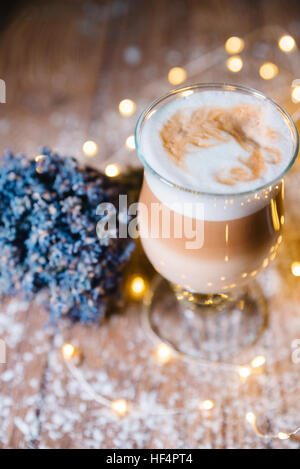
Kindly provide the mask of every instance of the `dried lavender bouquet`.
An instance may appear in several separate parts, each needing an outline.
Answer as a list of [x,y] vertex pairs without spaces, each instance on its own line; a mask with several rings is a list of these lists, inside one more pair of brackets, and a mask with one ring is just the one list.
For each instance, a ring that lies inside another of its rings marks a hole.
[[15,155],[8,151],[4,157],[0,170],[0,293],[11,296],[20,293],[31,299],[41,289],[47,289],[49,294],[47,302],[51,321],[56,323],[62,316],[83,322],[98,322],[105,316],[112,298],[118,297],[122,272],[134,248],[134,242],[129,239],[112,238],[105,244],[99,242],[96,231],[96,226],[100,216],[96,214],[96,208],[102,202],[112,202],[117,209],[119,193],[130,192],[132,178],[128,177],[121,181],[113,180],[90,167],[80,168],[76,160],[70,157],[63,158],[44,147],[41,154],[36,160],[29,160],[23,155]]

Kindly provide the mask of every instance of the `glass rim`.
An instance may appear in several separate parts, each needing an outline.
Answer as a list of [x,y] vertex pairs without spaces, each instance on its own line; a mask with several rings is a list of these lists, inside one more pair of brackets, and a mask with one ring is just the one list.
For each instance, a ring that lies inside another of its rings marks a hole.
[[[198,195],[218,197],[234,197],[250,195],[274,185],[280,181],[292,167],[297,157],[299,149],[299,137],[297,129],[292,118],[284,108],[274,100],[258,90],[245,86],[227,83],[217,83],[199,83],[179,88],[174,89],[163,95],[157,98],[148,105],[139,117],[135,129],[135,145],[138,156],[145,169],[148,170],[163,183],[180,190]],[[293,137],[294,153],[288,164],[280,174],[272,180],[251,190],[230,193],[230,192],[223,193],[219,192],[217,193],[205,191],[199,191],[194,188],[187,186],[182,186],[169,180],[153,169],[141,152],[139,140],[141,128],[143,123],[155,107],[162,102],[167,99],[177,94],[196,89],[212,89],[232,91],[239,91],[244,94],[253,95],[272,104],[281,114],[289,127]]]

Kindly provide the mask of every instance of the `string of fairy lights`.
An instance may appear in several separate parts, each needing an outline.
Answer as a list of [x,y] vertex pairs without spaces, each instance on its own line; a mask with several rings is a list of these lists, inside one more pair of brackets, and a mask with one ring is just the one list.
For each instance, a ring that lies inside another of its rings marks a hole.
[[[224,47],[229,56],[226,62],[227,68],[233,73],[237,73],[241,71],[244,65],[243,60],[239,54],[245,49],[245,40],[236,36],[231,36],[226,41]],[[188,77],[187,72],[184,67],[177,66],[170,69],[168,73],[168,80],[171,85],[178,86],[184,83]],[[295,39],[290,35],[284,34],[279,37],[277,44],[279,49],[284,53],[289,54],[296,50],[297,47]],[[259,74],[262,79],[267,80],[271,80],[275,78],[279,72],[278,65],[268,61],[262,64],[259,69]],[[136,104],[132,99],[126,98],[121,100],[118,106],[119,113],[123,117],[130,117],[136,112]],[[82,150],[84,155],[89,158],[95,157],[99,151],[98,144],[94,141],[88,140],[82,144]],[[107,176],[113,178],[119,176],[121,172],[121,168],[120,164],[112,162],[107,164],[104,171]],[[291,86],[291,99],[294,104],[300,103],[300,79],[295,79]],[[130,151],[135,150],[135,139],[133,133],[125,139],[125,147]],[[300,277],[300,261],[294,261],[291,265],[291,273],[296,277]],[[133,278],[132,288],[134,292],[137,287],[143,289],[141,286],[142,278],[137,276],[137,279]]]
[[[83,356],[82,351],[70,343],[65,343],[62,347],[62,354],[70,372],[75,378],[79,380],[85,390],[98,402],[106,406],[108,406],[117,414],[121,417],[129,413],[129,409],[133,410],[133,406],[123,399],[111,400],[99,394],[96,395],[90,386],[84,378],[78,367],[82,361]],[[226,365],[224,366],[230,369],[230,371],[234,370],[240,378],[241,383],[245,383],[247,379],[252,375],[265,373],[266,357],[262,355],[260,355],[253,358],[249,364],[244,366]],[[153,350],[153,358],[158,365],[165,365],[178,358],[179,354],[166,344],[162,342],[157,344]],[[203,410],[212,410],[215,406],[215,402],[209,398],[196,403],[196,408]],[[177,412],[185,412],[187,409],[165,409],[166,414]],[[151,410],[151,415],[157,415],[156,410]],[[136,407],[134,413],[141,413]],[[203,362],[204,366],[208,364]],[[160,410],[158,414],[162,414]]]
[[[215,408],[215,403],[212,399],[208,399],[187,403],[185,409],[167,409],[159,407],[147,411],[122,398],[114,400],[95,392],[90,384],[86,380],[80,367],[82,359],[82,351],[70,343],[65,343],[62,347],[62,355],[68,369],[72,375],[93,400],[108,409],[120,418],[137,416],[142,417],[148,416],[171,415],[188,412],[197,409],[201,412],[210,412]],[[245,65],[240,55],[245,46],[245,40],[239,37],[233,36],[226,40],[225,49],[228,55],[226,66],[231,73],[239,73]],[[266,358],[263,354],[253,357],[250,363],[240,366],[230,365],[229,369],[237,373],[241,383],[245,383],[252,375],[266,373]],[[245,420],[257,436],[264,439],[290,440],[300,432],[300,427],[290,432],[279,431],[278,433],[263,433],[258,429],[257,420],[260,415],[250,411],[245,414]],[[172,348],[165,343],[158,343],[153,350],[153,357],[158,364],[163,365],[180,358]],[[130,284],[130,291],[132,298],[139,300],[143,298],[148,288],[147,280],[139,274],[133,277]],[[168,80],[171,85],[178,86],[185,82],[188,77],[185,67],[176,66],[170,69],[168,73]],[[272,80],[279,74],[279,68],[275,63],[265,62],[258,68],[258,73],[263,80]],[[294,51],[297,47],[295,40],[291,35],[284,34],[278,38],[278,47],[282,52],[288,54]],[[131,98],[125,98],[120,101],[118,108],[120,115],[125,118],[132,116],[136,110],[136,104]],[[84,155],[90,158],[95,157],[99,151],[98,145],[95,141],[89,140],[83,143],[82,150]],[[295,79],[291,86],[291,99],[293,103],[300,103],[300,81]],[[117,177],[121,171],[121,166],[117,163],[111,162],[105,168],[105,174],[109,177]],[[126,148],[130,151],[135,149],[134,135],[129,135],[124,142]],[[296,277],[300,277],[300,261],[294,261],[291,266],[291,273]]]
[[[169,416],[188,413],[193,410],[205,413],[209,413],[214,409],[216,404],[212,399],[194,400],[185,403],[185,408],[173,408],[169,409],[158,407],[154,407],[149,411],[145,410],[122,398],[114,400],[95,392],[82,373],[79,366],[82,361],[82,351],[70,343],[65,343],[62,347],[62,355],[68,369],[71,374],[76,380],[84,391],[87,392],[91,399],[108,409],[113,413],[120,418],[131,417],[144,418],[148,416]],[[288,440],[296,436],[300,431],[300,427],[290,432],[280,431],[276,433],[262,433],[259,429],[257,423],[258,415],[250,411],[245,414],[245,421],[249,424],[256,435],[261,438],[268,440],[272,439],[283,440]],[[249,365],[241,366],[231,366],[239,375],[241,383],[245,383],[250,376],[256,374],[261,374],[265,372],[266,356],[260,355],[253,358]],[[153,351],[153,356],[157,363],[161,365],[165,365],[177,358],[173,349],[164,343],[159,343]]]

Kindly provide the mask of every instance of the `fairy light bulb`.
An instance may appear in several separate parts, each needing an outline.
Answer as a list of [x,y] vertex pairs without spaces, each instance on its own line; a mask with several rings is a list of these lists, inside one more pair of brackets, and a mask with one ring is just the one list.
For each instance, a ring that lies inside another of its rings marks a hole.
[[287,433],[283,432],[279,432],[277,436],[280,440],[288,440],[290,437]]
[[37,163],[43,159],[46,158],[46,155],[40,154],[41,155],[37,155],[35,158],[35,162],[37,162]]
[[236,36],[231,36],[233,37],[228,38],[226,42],[225,43],[225,49],[228,54],[239,54],[244,48],[244,44],[245,46],[244,40]]
[[164,364],[170,361],[172,357],[172,351],[170,347],[167,344],[161,343],[156,348],[154,352],[155,357],[157,361]]
[[131,292],[135,297],[139,297],[145,292],[146,286],[145,281],[141,276],[137,276],[132,280],[131,287]]
[[43,172],[39,164],[39,163],[46,158],[46,155],[40,154],[35,157],[35,162],[37,163],[36,166],[36,171],[39,175],[40,174]]
[[126,147],[130,150],[134,150],[135,148],[135,140],[134,135],[129,135],[131,136],[128,136],[125,143]]
[[300,101],[300,85],[295,85],[297,86],[293,87],[291,94],[292,101],[295,103],[299,103]]
[[245,417],[247,422],[251,425],[255,425],[256,421],[256,415],[252,412],[247,412],[247,413]]
[[276,77],[278,73],[278,66],[270,62],[265,62],[267,63],[262,64],[259,70],[259,73],[262,79],[263,78],[265,80],[270,80]]
[[168,81],[173,85],[178,85],[182,83],[186,80],[187,76],[186,70],[181,67],[174,67],[169,70],[168,77]]
[[122,399],[120,399],[113,401],[111,404],[111,408],[118,416],[122,417],[126,415],[129,411],[129,406],[126,400]]
[[294,262],[293,262],[291,266],[291,270],[292,274],[296,277],[300,277],[300,262],[296,261]]
[[106,165],[105,172],[106,176],[113,178],[113,177],[117,177],[120,173],[120,166],[117,164],[113,163]]
[[134,101],[126,98],[127,99],[123,99],[119,104],[119,111],[122,116],[129,117],[134,114],[134,113],[136,109],[136,105]]
[[288,53],[293,51],[294,50],[296,45],[295,40],[291,35],[284,35],[279,39],[278,44],[279,48],[284,52]]
[[228,58],[226,63],[227,67],[231,72],[236,73],[240,71],[243,67],[243,62],[242,58],[236,55],[237,56],[232,56]]
[[98,147],[97,143],[91,140],[89,140],[85,142],[84,143],[82,146],[82,150],[85,156],[90,157],[94,157],[98,152]]
[[248,378],[251,374],[251,370],[249,366],[242,366],[240,367],[239,368],[239,374],[241,379],[245,379]]
[[200,402],[198,407],[199,407],[200,410],[211,410],[213,409],[215,405],[213,401],[211,400],[205,400],[201,402]]
[[66,360],[68,360],[74,357],[76,353],[76,349],[75,348],[72,344],[68,343],[67,343],[63,345],[62,350],[63,355]]
[[256,356],[251,362],[252,369],[253,368],[259,368],[266,364],[266,358],[263,356]]

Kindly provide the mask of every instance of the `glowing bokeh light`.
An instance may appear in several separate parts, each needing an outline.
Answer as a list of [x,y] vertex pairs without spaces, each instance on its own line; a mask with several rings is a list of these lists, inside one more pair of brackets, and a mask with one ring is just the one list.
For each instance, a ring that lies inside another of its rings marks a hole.
[[284,35],[279,39],[278,44],[279,48],[284,52],[286,52],[288,53],[293,51],[296,45],[295,40],[292,36],[288,35]]
[[211,400],[205,400],[199,403],[199,409],[202,410],[211,410],[213,409],[215,405],[213,401]]
[[187,74],[185,70],[183,68],[179,67],[174,67],[169,70],[168,77],[168,81],[173,85],[178,85],[182,83],[186,80],[187,76]]
[[252,412],[247,412],[246,417],[245,415],[246,420],[249,424],[254,425],[256,421],[256,417],[254,413]]
[[128,136],[125,143],[126,147],[130,150],[134,150],[135,148],[135,140],[134,135],[129,135],[131,136]]
[[291,268],[292,274],[296,277],[300,277],[300,262],[298,261],[296,261],[292,263]]
[[161,343],[156,348],[154,352],[156,360],[161,363],[166,363],[170,361],[172,357],[172,351],[170,347],[167,344]]
[[118,164],[112,163],[110,164],[108,164],[105,169],[105,174],[109,177],[117,177],[120,173],[120,166]]
[[121,417],[122,417],[128,413],[129,411],[129,406],[126,400],[122,399],[120,399],[112,402],[111,407],[113,411]]
[[136,109],[136,105],[134,101],[130,99],[123,99],[119,104],[119,111],[122,116],[129,117],[134,114],[134,113]]
[[290,438],[288,434],[284,432],[279,432],[278,435],[277,435],[280,440],[288,440]]
[[72,344],[68,343],[67,343],[63,345],[62,350],[63,355],[66,360],[71,358],[74,357],[76,351],[74,346]]
[[266,358],[263,356],[256,356],[251,362],[251,366],[254,368],[259,368],[263,366],[266,362]]
[[276,77],[278,73],[278,66],[270,62],[265,62],[267,63],[262,64],[259,70],[259,73],[262,79],[263,78],[265,80],[270,80]]
[[82,146],[82,150],[86,157],[94,157],[98,152],[98,147],[97,143],[91,140],[89,140],[85,142],[84,143]]
[[131,291],[134,296],[140,296],[144,293],[146,286],[145,281],[142,277],[138,276],[137,276],[132,280],[131,287]]
[[231,72],[236,73],[240,71],[243,67],[243,61],[241,57],[237,56],[232,56],[228,58],[226,63],[227,67]]
[[243,50],[245,45],[244,40],[236,36],[231,36],[233,37],[228,38],[226,42],[225,43],[225,49],[228,54],[239,54]]
[[300,85],[296,85],[298,86],[293,87],[291,94],[292,100],[294,103],[299,103],[300,101]]
[[239,374],[242,379],[244,379],[248,378],[251,374],[251,370],[249,366],[241,366],[239,369]]

